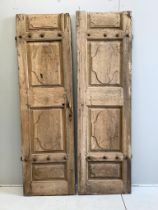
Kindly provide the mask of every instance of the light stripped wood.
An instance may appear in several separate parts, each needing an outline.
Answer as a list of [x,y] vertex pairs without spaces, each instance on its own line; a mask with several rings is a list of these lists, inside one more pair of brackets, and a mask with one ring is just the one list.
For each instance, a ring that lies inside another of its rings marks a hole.
[[121,193],[119,192],[124,190],[124,186],[122,180],[120,179],[100,179],[96,180],[92,179],[93,180],[88,180],[86,186],[87,186],[87,190],[86,194],[101,194],[101,192],[105,194],[105,193],[108,194],[119,194]]
[[34,30],[36,31],[32,31],[26,32],[27,33],[23,34],[23,38],[27,39],[25,40],[28,41],[44,41],[42,40],[47,41],[58,41],[62,40],[63,33],[64,32],[60,30],[48,31]]
[[65,164],[58,164],[54,163],[56,164],[48,163],[50,164],[33,164],[32,169],[32,178],[34,181],[45,180],[65,179]]
[[61,45],[60,41],[56,42],[39,42],[41,43],[36,42],[32,42],[28,43],[28,61],[30,72],[31,81],[31,85],[35,86],[52,85],[62,85],[62,77],[63,73],[62,72],[61,53]]
[[65,180],[55,180],[53,181],[36,181],[32,182],[32,195],[54,195],[52,194],[59,195],[65,195],[69,194],[68,188],[69,190],[68,182]]
[[114,163],[96,162],[98,163],[94,162],[90,162],[88,165],[88,169],[89,175],[88,174],[89,179],[96,179],[96,178],[100,179],[104,178],[102,179],[110,179],[111,177],[115,179],[118,178],[118,179],[121,178],[121,164],[119,163]]
[[42,88],[41,86],[38,88],[32,88],[30,87],[28,91],[29,92],[28,97],[28,105],[32,107],[45,107],[58,106],[63,106],[64,103],[65,105],[66,99],[66,93],[63,87],[56,88],[48,88],[50,87]]
[[79,194],[97,194],[120,193],[129,193],[131,188],[130,182],[131,166],[131,156],[130,129],[131,125],[130,118],[131,110],[130,106],[131,96],[131,43],[132,39],[131,28],[131,16],[130,12],[114,13],[95,13],[77,12],[77,50],[78,72],[78,184]]
[[131,12],[127,11],[129,12],[124,12],[122,15],[122,27],[126,34],[128,34],[124,40],[123,38],[123,48],[122,53],[123,51],[122,60],[123,60],[122,65],[122,74],[124,75],[122,83],[124,95],[124,99],[123,120],[123,134],[122,132],[124,144],[122,145],[122,149],[125,156],[126,156],[126,160],[124,161],[123,168],[124,189],[123,193],[124,192],[126,192],[130,193],[131,191],[131,160],[132,156],[131,151],[132,153],[131,146],[131,93],[131,81],[132,75],[131,77],[132,69],[132,29]]
[[49,162],[56,163],[61,163],[66,162],[69,156],[68,154],[65,154],[61,152],[59,153],[54,153],[46,152],[44,153],[37,153],[31,154],[29,161],[31,161],[35,163],[51,163]]
[[[107,42],[103,41],[97,42],[92,41],[88,43],[89,51],[88,50],[89,59],[89,63],[90,81],[89,81],[91,85],[119,85],[120,83],[120,64],[121,60],[120,58],[121,44],[119,41],[113,42]],[[108,61],[111,60],[111,62]]]
[[[27,106],[28,104],[28,89],[29,91],[28,80],[27,58],[26,41],[20,38],[17,42],[17,50],[18,62],[19,78],[19,82],[20,90],[19,88],[20,94],[20,100],[21,120],[21,131],[22,129],[21,136],[21,146],[22,160],[24,160],[22,165],[23,171],[23,190],[25,195],[27,195],[31,194],[31,184],[30,186],[31,180],[31,164],[27,161],[30,157],[30,151],[29,147],[30,147],[29,137],[28,132],[29,134],[29,110]],[[16,16],[16,22],[17,26],[16,31],[17,35],[20,36],[25,33],[26,27],[26,17],[23,15],[21,15],[20,14]]]
[[86,92],[86,94],[85,99],[88,106],[97,106],[99,103],[99,106],[122,106],[124,102],[123,101],[123,89],[120,87],[89,87]]
[[125,158],[126,160],[126,156],[121,152],[115,151],[106,151],[106,154],[105,151],[101,151],[97,152],[93,151],[89,151],[87,154],[87,160],[89,161],[93,160],[91,161],[114,161],[112,162],[123,161]]
[[[120,150],[121,141],[120,143],[121,137],[121,128],[120,124],[121,116],[121,109],[117,108],[111,109],[113,108],[92,108],[88,111],[90,112],[90,116],[89,117],[91,125],[90,132],[90,139],[91,137],[90,144],[90,149],[96,151],[100,150],[100,151],[104,150],[113,151]],[[112,133],[113,135],[110,134]]]
[[126,31],[122,31],[121,29],[114,29],[100,28],[99,30],[97,29],[87,29],[87,40],[95,40],[97,41],[98,39],[102,40],[106,40],[110,39],[114,41],[117,40],[115,41],[119,41],[121,40],[128,35],[124,32]]
[[32,152],[36,152],[63,151],[65,150],[65,111],[64,109],[54,108],[50,108],[52,109],[44,110],[40,109],[32,111],[32,124],[33,122],[32,131]]
[[106,28],[110,27],[108,28],[120,27],[121,23],[120,18],[121,20],[120,13],[89,13],[88,16],[88,23],[89,27],[94,28]]
[[55,29],[59,28],[59,24],[62,23],[58,20],[60,19],[60,15],[58,14],[47,14],[43,15],[39,14],[34,14],[36,15],[29,15],[27,18],[28,24],[28,28],[29,30],[33,30],[42,29],[42,30],[49,29]]
[[[20,91],[22,134],[22,155],[24,195],[49,195],[70,194],[74,194],[75,190],[74,161],[73,117],[72,83],[72,70],[70,18],[68,14],[36,15],[25,15],[21,14],[16,16],[17,28],[17,52],[18,58]],[[62,171],[60,166],[64,164]]]

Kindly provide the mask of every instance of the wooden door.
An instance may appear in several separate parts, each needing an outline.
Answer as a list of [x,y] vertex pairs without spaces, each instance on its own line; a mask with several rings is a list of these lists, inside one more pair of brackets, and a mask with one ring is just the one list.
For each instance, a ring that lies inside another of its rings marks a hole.
[[129,193],[131,189],[131,145],[130,141],[131,135],[131,123],[130,121],[131,109],[131,41],[132,37],[131,32],[131,16],[130,12],[116,13],[95,13],[77,12],[77,38],[78,72],[78,173],[79,193],[84,194],[124,193]]
[[20,14],[16,16],[17,30],[17,47],[20,89],[21,113],[22,143],[22,154],[23,172],[24,194],[27,195],[49,195],[74,194],[74,150],[73,127],[73,112],[72,89],[71,44],[70,18],[68,14],[31,15],[26,15]]

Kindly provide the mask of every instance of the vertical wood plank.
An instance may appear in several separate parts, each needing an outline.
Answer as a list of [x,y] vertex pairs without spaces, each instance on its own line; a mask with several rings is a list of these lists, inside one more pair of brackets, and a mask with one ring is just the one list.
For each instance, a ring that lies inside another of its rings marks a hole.
[[[86,146],[87,148],[86,135],[87,132],[86,127],[87,109],[84,105],[86,100],[85,96],[86,90],[86,82],[87,76],[85,73],[87,70],[86,62],[87,58],[87,43],[85,42],[86,30],[87,20],[87,16],[86,12],[78,12],[76,13],[77,25],[77,56],[78,54],[77,61],[78,71],[77,75],[78,87],[78,115],[77,115],[79,127],[78,128],[78,171],[80,175],[78,175],[78,192],[83,194],[86,186],[86,172],[84,164],[85,159],[86,155]],[[85,140],[83,142],[82,138],[83,139]]]
[[122,26],[125,33],[125,37],[126,37],[123,41],[123,63],[122,67],[123,71],[123,82],[124,100],[123,119],[123,138],[124,144],[123,151],[126,158],[125,163],[124,178],[125,176],[124,187],[124,193],[130,193],[131,191],[131,81],[132,61],[132,56],[131,52],[132,48],[132,26],[131,13],[132,12],[128,11],[122,13]]
[[68,185],[70,194],[74,194],[75,192],[75,185],[74,158],[74,123],[73,114],[74,116],[73,109],[73,98],[72,94],[73,92],[72,85],[69,84],[72,83],[72,60],[71,41],[71,26],[70,17],[68,13],[67,13],[63,15],[63,28],[64,32],[63,45],[63,50],[64,70],[65,83],[66,95],[66,104],[67,108],[66,117],[67,125],[66,123],[67,135],[67,139],[69,139],[69,141],[67,141],[67,149],[69,154],[68,159],[69,157],[68,168],[68,177],[70,177]]
[[17,36],[17,47],[18,63],[19,77],[20,97],[21,120],[21,128],[23,132],[21,133],[22,139],[21,147],[22,153],[22,158],[23,176],[24,195],[29,195],[31,192],[31,166],[29,161],[30,159],[30,142],[28,133],[29,133],[29,119],[28,98],[28,91],[29,87],[28,80],[28,69],[26,47],[26,43],[23,37],[25,33],[26,24],[26,20],[25,15],[19,14],[20,15],[16,15],[16,20],[17,26],[16,30]]

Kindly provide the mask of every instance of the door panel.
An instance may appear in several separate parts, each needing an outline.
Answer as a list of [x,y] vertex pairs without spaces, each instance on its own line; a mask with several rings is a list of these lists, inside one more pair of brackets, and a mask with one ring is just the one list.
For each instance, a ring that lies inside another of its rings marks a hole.
[[66,165],[64,163],[56,164],[57,163],[53,164],[52,163],[50,164],[33,164],[32,169],[32,179],[36,181],[41,180],[50,180],[59,179],[63,179],[67,178],[64,176],[66,175],[65,171]]
[[56,41],[54,42],[34,42],[28,43],[28,53],[29,71],[31,79],[31,84],[32,86],[49,85],[61,85],[63,84],[61,75],[63,75],[63,72],[61,66],[61,45],[60,41]]
[[61,19],[62,21],[62,17],[60,15],[56,14],[46,14],[44,15],[40,14],[36,15],[32,14],[34,15],[30,15],[25,18],[27,18],[27,22],[28,30],[39,30],[37,29],[43,30],[47,30],[60,29],[62,24]]
[[100,108],[102,109],[95,108],[91,108],[90,111],[90,117],[89,115],[91,125],[90,134],[90,138],[89,136],[91,146],[90,147],[91,150],[98,151],[104,151],[108,150],[113,151],[120,151],[120,149],[121,141],[120,143],[121,137],[120,119],[121,114],[121,110],[116,108],[110,109],[112,108]]
[[23,180],[24,186],[24,195],[49,195],[70,194],[74,194],[75,190],[74,175],[74,150],[73,127],[72,75],[71,54],[71,42],[70,19],[68,14],[56,14],[54,15],[17,15],[16,19],[17,23],[17,48],[19,72],[20,93],[21,111],[22,141]]
[[116,13],[95,13],[77,12],[77,35],[78,67],[78,182],[79,184],[78,189],[80,194],[93,194],[116,193],[126,193],[130,192],[131,187],[130,172],[131,168],[130,163],[131,159],[130,126],[131,81],[131,42],[132,38],[131,29],[131,19],[130,12]]
[[[100,86],[107,85],[119,85],[120,83],[120,54],[121,46],[119,41],[108,42],[98,41],[89,41],[91,42],[88,42],[89,53],[88,51],[89,61],[88,63],[89,67],[90,81],[90,85],[102,85]],[[108,61],[111,60],[111,62]]]
[[44,152],[61,151],[66,152],[65,149],[65,122],[64,120],[66,116],[65,114],[65,110],[61,108],[57,108],[49,109],[51,108],[47,109],[43,109],[43,110],[38,109],[32,110],[32,148],[33,152]]
[[88,24],[88,28],[120,28],[120,23],[121,25],[120,18],[120,14],[116,13],[91,13],[87,15],[88,21],[87,20]]
[[103,162],[99,162],[93,163],[95,162],[89,162],[88,165],[88,178],[91,179],[91,178],[94,179],[98,179],[96,178],[102,179],[100,178],[106,179],[121,178],[121,165],[120,163],[110,162],[111,163],[107,162],[108,163]]

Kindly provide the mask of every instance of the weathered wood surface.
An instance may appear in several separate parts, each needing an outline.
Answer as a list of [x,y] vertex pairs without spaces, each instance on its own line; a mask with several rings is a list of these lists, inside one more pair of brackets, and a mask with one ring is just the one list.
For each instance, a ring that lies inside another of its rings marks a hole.
[[26,195],[49,195],[70,194],[74,194],[75,190],[74,169],[74,149],[73,126],[73,112],[72,89],[72,70],[70,18],[68,14],[36,15],[26,15],[20,14],[16,16],[17,29],[17,48],[19,76],[21,111],[22,154],[24,193]]
[[77,51],[78,73],[78,184],[79,194],[97,194],[120,193],[129,193],[131,189],[131,114],[131,44],[132,40],[131,25],[131,16],[130,12],[114,13],[95,13],[77,12]]

